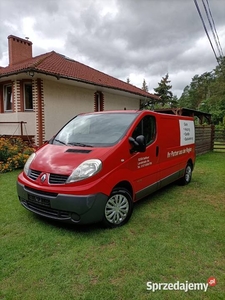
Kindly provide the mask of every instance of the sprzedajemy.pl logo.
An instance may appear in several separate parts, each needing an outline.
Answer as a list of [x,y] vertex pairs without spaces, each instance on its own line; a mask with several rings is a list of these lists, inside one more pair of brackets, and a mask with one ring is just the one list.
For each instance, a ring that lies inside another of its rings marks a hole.
[[152,282],[150,281],[146,283],[147,285],[147,290],[150,291],[155,292],[161,290],[169,290],[167,291],[173,290],[177,290],[186,292],[191,291],[202,291],[207,292],[208,287],[211,286],[211,287],[216,285],[217,283],[216,278],[214,277],[210,277],[207,282],[208,283],[196,283],[187,281],[183,282],[178,281],[174,283],[160,283]]

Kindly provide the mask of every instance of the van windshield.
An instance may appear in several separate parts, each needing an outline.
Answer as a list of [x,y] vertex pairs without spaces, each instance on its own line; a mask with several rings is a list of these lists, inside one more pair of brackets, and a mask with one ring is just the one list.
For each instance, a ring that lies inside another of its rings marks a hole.
[[93,114],[79,115],[73,119],[63,127],[55,137],[52,142],[53,144],[70,145],[87,147],[100,146],[98,147],[110,146],[117,143],[125,134],[129,128],[134,119],[137,117],[137,113],[95,113]]

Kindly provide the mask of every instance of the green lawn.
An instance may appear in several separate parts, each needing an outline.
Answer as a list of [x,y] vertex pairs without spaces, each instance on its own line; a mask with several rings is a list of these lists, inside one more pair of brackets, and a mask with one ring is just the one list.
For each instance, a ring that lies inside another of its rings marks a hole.
[[[33,214],[22,207],[17,199],[16,190],[16,179],[18,172],[7,173],[0,175],[0,199],[1,203],[0,216],[1,223],[0,228],[1,241],[0,250],[0,299],[42,300],[81,299],[93,300],[154,299],[207,299],[212,300],[225,299],[225,200],[225,153],[208,153],[197,158],[192,181],[188,186],[182,187],[175,184],[169,186],[135,205],[134,211],[129,223],[122,227],[113,230],[103,229],[98,225],[78,227],[48,221]],[[146,283],[150,281],[156,283],[186,283],[206,283],[209,277],[215,277],[217,281],[216,286],[208,288],[207,292],[199,291],[148,291]]]

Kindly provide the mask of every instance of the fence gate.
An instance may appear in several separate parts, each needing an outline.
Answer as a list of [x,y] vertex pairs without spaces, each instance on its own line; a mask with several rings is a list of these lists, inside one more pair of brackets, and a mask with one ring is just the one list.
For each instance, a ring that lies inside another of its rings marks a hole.
[[225,130],[219,129],[214,129],[214,135],[213,137],[214,141],[213,150],[218,151],[220,151],[225,152]]

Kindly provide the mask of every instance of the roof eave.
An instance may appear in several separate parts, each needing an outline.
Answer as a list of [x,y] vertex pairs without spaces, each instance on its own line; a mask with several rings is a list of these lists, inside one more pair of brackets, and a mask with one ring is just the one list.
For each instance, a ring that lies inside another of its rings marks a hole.
[[96,86],[103,87],[110,89],[121,91],[128,93],[137,95],[142,97],[145,98],[156,100],[160,100],[158,99],[160,98],[154,95],[143,95],[145,94],[130,91],[120,88],[111,86],[109,85],[96,83],[96,82],[84,80],[78,78],[67,76],[66,76],[59,74],[48,72],[46,72],[35,69],[35,72],[40,73],[47,75],[56,77],[59,81],[60,78],[70,80],[79,82],[89,84]]
[[36,72],[38,71],[34,68],[29,68],[31,67],[19,70],[13,71],[6,73],[0,74],[0,78],[8,77],[10,76],[19,74],[24,73],[30,72],[34,71],[32,72]]
[[159,100],[157,96],[153,95],[145,95],[141,93],[130,91],[123,89],[111,86],[90,81],[84,80],[77,78],[63,75],[51,72],[46,72],[38,69],[34,67],[30,67],[23,69],[6,73],[4,74],[0,74],[0,78],[7,77],[18,74],[25,73],[33,72],[46,75],[55,77],[59,80],[60,78],[74,81],[88,84],[106,88],[110,89],[115,90],[121,91],[139,96],[143,98],[151,99],[156,101]]

